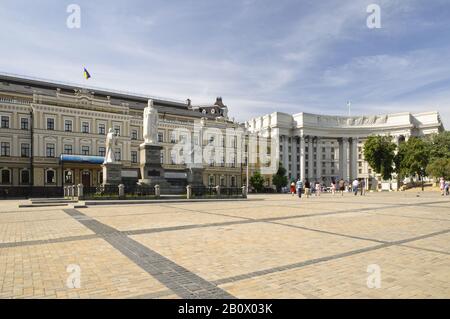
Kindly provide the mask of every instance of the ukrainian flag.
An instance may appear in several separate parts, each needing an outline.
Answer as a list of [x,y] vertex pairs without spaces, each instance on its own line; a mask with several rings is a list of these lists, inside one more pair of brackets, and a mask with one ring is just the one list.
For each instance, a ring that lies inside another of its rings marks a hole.
[[91,78],[91,76],[87,70],[88,69],[84,68],[84,76],[86,79],[86,80],[90,78]]

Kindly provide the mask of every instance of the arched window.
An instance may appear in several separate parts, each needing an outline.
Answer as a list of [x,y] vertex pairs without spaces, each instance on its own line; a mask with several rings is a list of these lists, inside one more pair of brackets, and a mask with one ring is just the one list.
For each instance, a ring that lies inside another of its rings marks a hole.
[[74,183],[73,180],[74,175],[72,171],[70,170],[66,170],[64,173],[64,183],[67,184],[72,184]]
[[209,178],[209,186],[216,186],[214,185],[215,183],[215,179],[213,175],[210,175]]
[[6,168],[1,170],[1,184],[4,185],[10,185],[11,183],[11,170]]

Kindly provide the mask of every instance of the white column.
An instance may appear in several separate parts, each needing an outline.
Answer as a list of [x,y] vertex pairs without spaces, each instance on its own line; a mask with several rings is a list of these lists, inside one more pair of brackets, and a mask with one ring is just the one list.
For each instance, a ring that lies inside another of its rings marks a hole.
[[288,176],[288,156],[288,137],[285,135],[283,135],[283,165],[286,170],[287,174],[286,172],[287,176]]
[[320,181],[322,176],[322,155],[321,138],[319,137],[318,136],[316,140],[317,154],[317,180]]
[[305,139],[302,135],[300,138],[300,177],[303,182],[305,179]]
[[342,138],[342,144],[340,148],[340,155],[339,153],[340,161],[340,169],[341,175],[344,180],[349,180],[348,172],[349,174],[348,163],[348,138]]
[[349,161],[350,159],[351,174],[350,178],[352,180],[358,177],[358,138],[352,138],[352,141],[350,155]]
[[313,138],[314,137],[310,136],[308,138],[308,177],[310,181],[312,180],[314,176],[313,173],[313,161],[314,163],[313,154]]
[[292,151],[291,153],[292,159],[291,163],[292,167],[291,171],[292,177],[293,178],[296,180],[297,180],[297,173],[298,175],[297,168],[297,154],[298,156],[297,149],[297,137],[295,136],[293,136],[291,140],[291,147]]

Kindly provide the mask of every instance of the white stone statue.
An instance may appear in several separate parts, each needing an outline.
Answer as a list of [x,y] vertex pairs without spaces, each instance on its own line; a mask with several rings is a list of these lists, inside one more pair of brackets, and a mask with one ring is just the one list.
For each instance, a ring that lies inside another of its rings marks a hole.
[[158,113],[157,109],[153,106],[153,100],[149,99],[148,102],[148,106],[144,109],[143,124],[143,132],[144,144],[150,144],[154,145],[158,144],[157,136],[158,132]]
[[118,142],[117,136],[112,128],[110,128],[107,135],[106,140],[106,153],[104,163],[112,163],[116,162],[115,156],[114,153],[114,146],[117,146]]

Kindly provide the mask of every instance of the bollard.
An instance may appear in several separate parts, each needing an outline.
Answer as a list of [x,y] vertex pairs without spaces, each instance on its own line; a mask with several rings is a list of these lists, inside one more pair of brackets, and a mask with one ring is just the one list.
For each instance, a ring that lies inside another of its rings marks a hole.
[[220,190],[220,186],[219,185],[215,187],[216,189],[216,193],[217,197],[220,197],[221,193]]
[[187,199],[191,199],[192,197],[192,187],[191,185],[187,185],[186,187],[187,195]]
[[160,198],[160,187],[159,185],[155,185],[155,196],[156,198]]
[[64,198],[67,198],[69,196],[68,193],[68,187],[66,186],[64,186]]
[[243,198],[247,198],[247,190],[246,186],[243,186],[242,189],[242,196]]
[[78,199],[83,199],[83,184],[79,184],[77,185]]
[[121,185],[118,185],[119,195],[119,199],[124,199],[125,197],[125,186],[123,184],[119,184]]

